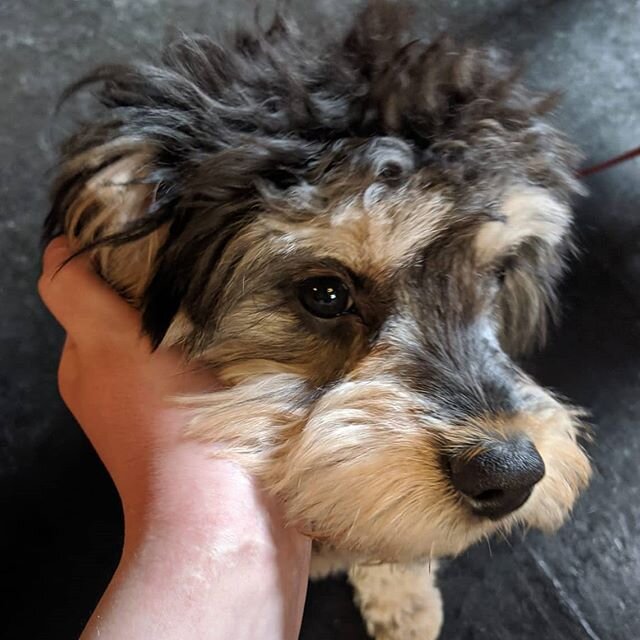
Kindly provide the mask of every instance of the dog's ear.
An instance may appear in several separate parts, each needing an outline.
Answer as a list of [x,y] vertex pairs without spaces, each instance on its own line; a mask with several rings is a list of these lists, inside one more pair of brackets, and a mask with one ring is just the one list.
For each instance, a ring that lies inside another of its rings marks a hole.
[[557,284],[565,269],[565,257],[563,252],[540,241],[532,240],[521,247],[517,255],[510,260],[505,270],[504,281],[500,295],[499,307],[502,345],[512,357],[526,355],[534,349],[543,345],[547,337],[549,321],[557,320],[557,305],[556,290]]
[[163,213],[154,205],[159,186],[152,181],[153,163],[153,151],[142,139],[120,135],[110,140],[105,130],[100,132],[87,128],[84,135],[78,135],[67,143],[57,179],[53,184],[52,205],[45,223],[43,237],[46,242],[56,235],[65,234],[74,252],[86,251],[91,254],[98,271],[132,302],[138,303],[152,272],[156,254],[161,242]]
[[483,224],[476,238],[476,248],[480,264],[491,266],[501,283],[498,308],[502,344],[512,356],[523,355],[545,341],[549,319],[555,319],[557,310],[556,297],[556,286],[564,271],[567,259],[574,250],[571,233],[572,217],[569,206],[560,202],[547,190],[527,185],[519,185],[510,189],[503,199],[500,210],[500,219]]
[[[257,213],[257,177],[272,166],[270,151],[256,147],[204,152],[193,148],[189,157],[186,149],[175,150],[176,157],[169,159],[169,145],[159,148],[160,141],[149,129],[140,113],[125,114],[123,124],[100,127],[101,137],[95,136],[94,127],[88,127],[67,144],[59,176],[54,185],[52,206],[45,224],[44,240],[64,232],[74,251],[90,253],[99,272],[117,290],[142,311],[144,328],[155,348],[160,344],[181,307],[186,303],[190,323],[201,328],[213,321],[217,293],[210,285],[210,278],[222,256],[226,245]],[[155,115],[147,108],[145,116],[152,119]],[[137,131],[132,136],[124,131]]]
[[[166,56],[166,67],[146,65],[114,65],[100,68],[72,87],[69,94],[90,84],[99,84],[98,98],[106,110],[94,123],[86,125],[64,145],[58,177],[53,186],[52,205],[44,227],[45,240],[64,232],[75,251],[91,252],[98,270],[115,288],[143,311],[144,328],[156,346],[160,343],[182,303],[197,267],[187,253],[176,249],[180,240],[193,229],[206,236],[206,241],[218,245],[221,237],[216,230],[227,225],[230,212],[216,206],[216,200],[232,199],[232,191],[249,191],[251,178],[247,173],[233,175],[218,155],[224,156],[225,130],[214,113],[206,113],[208,97],[197,84],[203,71],[193,64],[191,75],[179,72],[190,63],[172,49]],[[199,236],[193,251],[202,250],[203,236]],[[211,247],[207,245],[203,260],[211,256]],[[211,157],[218,157],[217,167],[212,166]],[[180,44],[176,45],[181,55],[186,55]],[[213,171],[207,176],[203,170],[204,166]],[[235,198],[240,207],[246,199]]]
[[143,306],[145,292],[157,267],[157,259],[165,242],[178,205],[181,178],[188,152],[193,146],[194,132],[187,114],[196,105],[197,87],[188,79],[169,68],[133,65],[107,65],[97,69],[69,88],[63,96],[63,100],[87,86],[97,86],[96,97],[105,109],[93,122],[86,124],[63,145],[58,176],[53,186],[52,205],[43,230],[45,240],[62,233],[66,235],[73,249],[90,253],[100,273],[122,294],[138,307]]
[[254,219],[264,202],[266,193],[285,189],[323,144],[275,132],[272,128],[289,126],[270,106],[271,87],[267,80],[283,71],[268,56],[270,45],[263,37],[247,49],[225,49],[206,38],[184,38],[166,48],[162,67],[146,64],[114,65],[101,68],[75,85],[70,92],[91,84],[99,85],[97,95],[105,110],[95,123],[86,126],[66,143],[58,179],[54,186],[52,208],[45,224],[45,239],[64,232],[76,250],[90,251],[105,278],[142,310],[144,327],[157,347],[180,309],[184,307],[195,330],[209,328],[214,324],[217,294],[210,280],[230,240]]

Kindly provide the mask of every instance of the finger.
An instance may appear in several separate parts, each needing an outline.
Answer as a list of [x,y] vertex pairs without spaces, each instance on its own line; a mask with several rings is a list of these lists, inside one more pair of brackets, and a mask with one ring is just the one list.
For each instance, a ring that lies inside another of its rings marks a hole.
[[95,272],[91,265],[89,257],[85,255],[73,257],[68,244],[64,239],[56,238],[46,249],[43,258],[43,272],[38,283],[39,292],[45,304],[67,332],[77,338],[83,334],[89,333],[102,335],[107,332],[132,330],[139,334],[139,317],[136,311],[114,292]]

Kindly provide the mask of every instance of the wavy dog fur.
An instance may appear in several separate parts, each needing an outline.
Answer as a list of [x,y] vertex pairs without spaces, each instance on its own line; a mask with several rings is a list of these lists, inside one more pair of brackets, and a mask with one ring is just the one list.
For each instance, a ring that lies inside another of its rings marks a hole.
[[[544,118],[553,100],[525,89],[512,68],[493,50],[461,48],[445,37],[431,43],[410,39],[406,29],[408,11],[393,2],[371,2],[345,37],[315,43],[278,15],[269,29],[239,30],[221,44],[205,36],[182,37],[165,49],[161,62],[102,66],[69,91],[97,84],[102,111],[65,144],[45,231],[46,238],[65,233],[76,250],[90,252],[101,275],[142,311],[143,325],[154,345],[179,344],[194,358],[205,360],[228,386],[224,391],[184,400],[194,407],[191,435],[220,442],[282,499],[288,516],[318,540],[318,571],[358,564],[350,573],[370,632],[380,638],[435,638],[441,621],[440,598],[421,558],[459,552],[482,537],[519,523],[550,529],[560,525],[589,476],[589,463],[577,441],[581,427],[576,413],[524,375],[513,359],[543,338],[556,284],[571,248],[571,197],[580,190],[574,174],[579,154]],[[525,436],[534,444],[547,471],[523,507],[497,521],[476,516],[451,484],[443,456],[477,456],[492,443]],[[313,276],[339,277],[347,288],[355,311],[330,319],[315,318],[299,302],[300,287]],[[393,563],[376,568],[361,564],[371,559]]]

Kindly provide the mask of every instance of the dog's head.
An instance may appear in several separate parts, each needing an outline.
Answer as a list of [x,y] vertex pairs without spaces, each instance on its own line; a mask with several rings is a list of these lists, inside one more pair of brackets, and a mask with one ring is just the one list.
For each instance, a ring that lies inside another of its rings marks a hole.
[[49,232],[64,231],[81,246],[93,246],[103,272],[142,308],[145,327],[155,344],[178,341],[192,356],[212,362],[229,389],[198,400],[192,432],[225,442],[283,499],[290,518],[331,544],[383,559],[458,552],[484,535],[517,523],[551,529],[560,524],[589,476],[589,463],[578,443],[579,423],[574,412],[532,381],[513,360],[542,337],[570,243],[570,198],[576,190],[574,149],[542,119],[549,100],[527,91],[491,51],[457,49],[445,39],[431,45],[404,41],[395,10],[376,2],[341,44],[316,49],[280,20],[267,33],[241,34],[226,48],[204,38],[183,39],[168,49],[163,64],[103,68],[92,80],[105,81],[100,96],[110,115],[85,128],[69,145],[49,223]]

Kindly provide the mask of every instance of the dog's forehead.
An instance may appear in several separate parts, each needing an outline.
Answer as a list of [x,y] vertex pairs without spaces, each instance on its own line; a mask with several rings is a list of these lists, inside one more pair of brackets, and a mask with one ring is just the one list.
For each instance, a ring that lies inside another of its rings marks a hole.
[[391,273],[411,261],[422,248],[431,244],[448,229],[455,215],[453,204],[442,192],[400,195],[386,199],[375,199],[370,192],[378,188],[375,184],[366,190],[361,198],[341,204],[318,221],[318,233],[327,249],[348,263],[355,272]]
[[287,250],[293,248],[315,256],[319,259],[328,258],[338,261],[355,273],[373,277],[394,272],[413,258],[420,248],[429,244],[448,228],[455,213],[452,201],[440,191],[408,194],[404,193],[386,194],[384,198],[375,196],[372,192],[385,189],[382,185],[373,184],[363,192],[337,202],[322,211],[292,220],[288,217],[286,221],[278,216],[268,218],[267,225],[277,238],[280,245]]
[[570,210],[544,189],[525,185],[513,185],[497,194],[475,199],[473,206],[454,197],[444,188],[389,191],[384,185],[374,182],[360,193],[312,215],[293,220],[271,219],[269,226],[277,230],[281,243],[303,250],[318,257],[337,260],[356,273],[373,277],[394,273],[402,267],[412,265],[420,256],[427,256],[445,241],[461,239],[464,246],[470,249],[464,252],[479,266],[490,263],[515,250],[524,242],[535,238],[552,246],[558,245],[565,236],[571,221]]

